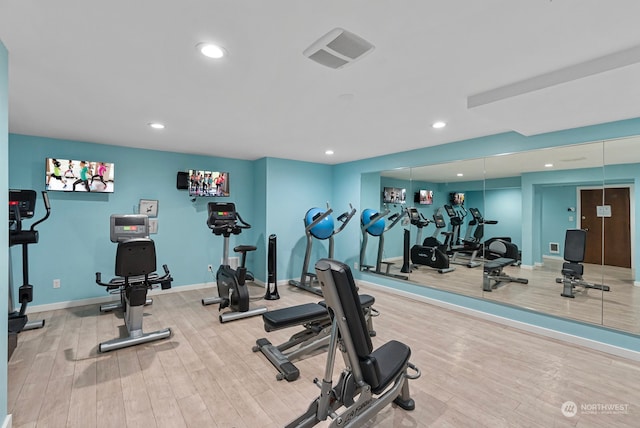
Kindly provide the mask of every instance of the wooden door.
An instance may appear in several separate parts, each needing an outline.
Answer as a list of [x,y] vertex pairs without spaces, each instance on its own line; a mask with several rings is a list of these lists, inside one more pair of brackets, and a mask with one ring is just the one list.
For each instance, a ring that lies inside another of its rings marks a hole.
[[627,186],[623,188],[605,188],[604,195],[604,204],[611,207],[611,217],[604,216],[604,265],[631,268],[630,206],[630,190]]
[[580,207],[581,219],[579,227],[587,231],[586,246],[584,261],[585,263],[602,264],[602,234],[603,226],[602,218],[597,216],[597,207],[603,205],[603,189],[582,189],[580,192]]
[[[580,227],[587,230],[587,241],[585,255],[585,263],[603,264],[603,254],[605,265],[631,268],[630,213],[630,195],[628,187],[616,188],[596,189],[584,189],[580,191],[581,205],[581,218]],[[605,207],[600,209],[600,214],[597,207]]]

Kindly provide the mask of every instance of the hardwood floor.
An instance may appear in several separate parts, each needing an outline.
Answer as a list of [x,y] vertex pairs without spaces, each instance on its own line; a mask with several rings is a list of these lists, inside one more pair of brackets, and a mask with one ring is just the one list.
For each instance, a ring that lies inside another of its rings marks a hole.
[[[145,308],[145,332],[170,327],[174,335],[169,339],[98,355],[97,343],[116,337],[123,322],[116,314],[99,314],[98,304],[37,314],[47,320],[44,329],[21,332],[17,348],[8,366],[8,410],[13,416],[13,427],[220,427],[280,427],[303,412],[319,392],[311,379],[322,376],[326,354],[320,353],[297,363],[302,375],[296,382],[275,381],[275,370],[262,354],[250,351],[257,338],[266,337],[274,344],[284,342],[297,328],[265,333],[260,316],[220,325],[216,306],[201,307],[200,299],[216,292],[212,289],[155,294],[153,305]],[[390,405],[368,423],[370,427],[637,427],[640,410],[640,363],[559,342],[364,286],[360,290],[374,296],[380,315],[373,320],[377,335],[373,339],[375,347],[394,338],[412,347],[411,361],[423,371],[420,379],[409,382],[417,410],[410,413]],[[280,286],[280,301],[258,302],[272,309],[320,300],[312,294],[286,286]],[[577,404],[577,415],[565,417],[560,407],[569,400]],[[603,409],[602,405],[619,405],[614,411]],[[251,294],[261,295],[262,290],[256,287]]]

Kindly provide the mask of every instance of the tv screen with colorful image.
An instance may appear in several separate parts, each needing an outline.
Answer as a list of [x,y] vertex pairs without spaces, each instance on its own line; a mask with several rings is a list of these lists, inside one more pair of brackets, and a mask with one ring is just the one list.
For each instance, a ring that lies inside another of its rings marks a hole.
[[45,186],[47,191],[84,192],[107,193],[114,193],[114,164],[106,162],[85,160],[77,160],[57,158],[47,158],[45,168]]
[[383,203],[400,204],[404,204],[406,201],[406,189],[402,188],[384,187],[383,190]]
[[422,189],[418,191],[420,192],[416,192],[414,198],[414,202],[423,205],[429,205],[433,204],[433,191],[431,190]]
[[230,197],[229,184],[229,172],[222,172],[202,170],[189,170],[189,196],[216,197]]
[[451,204],[455,206],[462,205],[464,204],[465,198],[465,194],[460,192],[456,192],[454,193],[450,193],[450,200]]

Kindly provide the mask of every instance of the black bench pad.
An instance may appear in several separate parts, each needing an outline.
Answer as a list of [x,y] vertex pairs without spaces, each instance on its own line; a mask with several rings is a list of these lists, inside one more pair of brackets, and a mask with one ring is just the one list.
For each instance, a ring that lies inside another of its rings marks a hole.
[[484,270],[485,272],[489,272],[493,270],[505,267],[515,263],[515,260],[510,258],[503,258],[501,257],[484,263]]
[[[266,312],[262,315],[264,323],[265,331],[273,331],[293,326],[302,325],[317,322],[325,321],[329,319],[329,315],[324,301],[317,303],[308,303]],[[369,295],[364,294],[359,296],[361,305],[364,309],[372,306],[375,301],[374,297]]]

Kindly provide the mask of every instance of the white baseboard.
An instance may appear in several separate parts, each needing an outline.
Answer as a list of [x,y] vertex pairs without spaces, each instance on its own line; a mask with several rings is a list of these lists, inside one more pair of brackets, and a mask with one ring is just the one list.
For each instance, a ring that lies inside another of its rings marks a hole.
[[533,265],[529,265],[521,264],[520,267],[521,269],[528,270],[533,270],[534,266]]
[[[106,303],[119,300],[119,294],[110,294],[103,297],[90,298],[71,301],[59,302],[48,304],[28,306],[27,314],[57,310],[81,306]],[[216,283],[202,283],[199,284],[176,286],[166,290],[156,289],[151,290],[148,294],[151,296],[159,294],[171,293],[194,290],[206,288],[214,288]]]
[[485,320],[512,327],[521,330],[562,341],[576,345],[640,362],[640,352],[635,351],[577,336],[511,319],[442,301],[387,287],[365,281],[359,280],[358,282],[374,288],[378,288],[387,292],[444,308]]
[[542,255],[543,259],[549,259],[553,260],[564,261],[564,258],[560,256],[550,255]]
[[12,426],[12,415],[10,414],[8,415],[7,415],[2,425],[2,428],[11,428]]
[[[119,300],[119,294],[110,294],[102,297],[89,298],[72,301],[59,302],[50,304],[37,305],[29,306],[27,313],[30,314],[82,306],[106,303]],[[148,294],[150,296],[162,294],[171,293],[209,288],[215,288],[216,286],[215,282],[213,283],[205,283],[177,286],[173,286],[172,288],[164,290],[157,288],[150,290]],[[257,279],[254,283],[264,287],[265,283]],[[278,285],[288,285],[288,280],[278,282]]]

